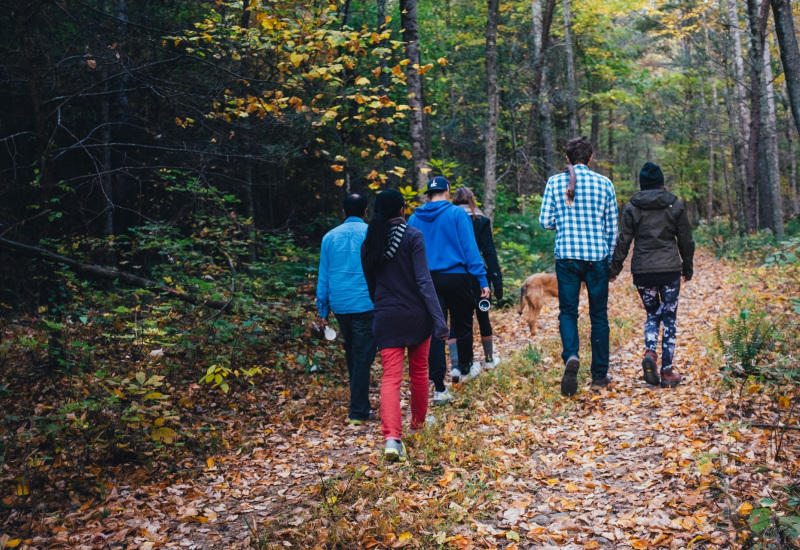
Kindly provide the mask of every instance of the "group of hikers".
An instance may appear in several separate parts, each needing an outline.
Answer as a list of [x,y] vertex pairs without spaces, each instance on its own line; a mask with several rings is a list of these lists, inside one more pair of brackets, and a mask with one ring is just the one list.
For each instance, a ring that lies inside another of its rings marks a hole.
[[[488,310],[492,289],[497,300],[503,297],[503,281],[489,221],[477,207],[473,192],[465,186],[452,192],[447,178],[434,176],[426,185],[427,200],[406,222],[404,197],[395,190],[384,190],[375,198],[372,217],[367,224],[368,200],[360,193],[344,198],[345,222],[327,233],[322,241],[316,306],[324,324],[332,310],[342,334],[350,384],[349,424],[358,425],[377,418],[369,401],[370,370],[379,349],[383,367],[380,397],[380,419],[385,442],[384,457],[393,461],[406,461],[400,396],[404,359],[407,352],[410,386],[411,434],[425,427],[431,382],[434,407],[448,403],[454,397],[446,384],[448,347],[451,383],[458,383],[479,376],[483,369],[494,369],[501,359],[494,353]],[[564,368],[561,384],[562,395],[571,396],[577,392],[579,364],[578,309],[581,285],[586,287],[591,325],[591,386],[609,386],[609,326],[607,312],[609,282],[616,279],[633,243],[631,273],[647,314],[642,368],[644,381],[653,386],[674,387],[683,379],[673,364],[680,283],[692,279],[694,246],[688,216],[681,201],[665,189],[663,173],[657,165],[647,162],[639,175],[640,190],[625,207],[619,226],[616,194],[611,180],[587,168],[594,156],[590,140],[583,137],[570,140],[566,147],[567,169],[549,178],[544,192],[539,222],[544,229],[555,230],[555,270],[558,283],[560,333]],[[473,361],[473,316],[477,315],[485,361]],[[662,328],[661,365],[658,369],[657,343]]]

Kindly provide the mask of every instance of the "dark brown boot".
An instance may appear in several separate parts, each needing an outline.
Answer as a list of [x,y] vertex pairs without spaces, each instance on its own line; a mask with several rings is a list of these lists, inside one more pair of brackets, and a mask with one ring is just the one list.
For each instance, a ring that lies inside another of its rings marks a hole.
[[649,385],[658,386],[660,382],[657,370],[657,354],[651,350],[647,350],[642,361],[642,364],[644,379]]
[[671,388],[677,386],[682,380],[682,376],[678,373],[676,369],[672,367],[668,369],[661,369],[661,380],[660,384],[662,388]]

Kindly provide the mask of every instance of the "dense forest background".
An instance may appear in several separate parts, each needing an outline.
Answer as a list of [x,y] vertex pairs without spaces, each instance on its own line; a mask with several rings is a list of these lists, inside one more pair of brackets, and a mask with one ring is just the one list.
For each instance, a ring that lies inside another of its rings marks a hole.
[[540,195],[549,176],[563,169],[565,141],[580,134],[591,138],[595,151],[594,169],[613,179],[621,206],[638,189],[637,172],[648,159],[663,166],[668,188],[685,201],[700,243],[735,258],[752,249],[766,266],[796,265],[800,251],[798,129],[800,118],[800,56],[795,33],[798,4],[790,0],[512,0],[483,2],[395,0],[215,0],[0,0],[0,401],[2,444],[0,485],[22,498],[67,476],[70,491],[99,491],[86,470],[88,464],[176,464],[174,457],[228,447],[222,422],[209,420],[208,410],[248,410],[258,399],[241,397],[267,380],[276,400],[297,399],[290,375],[343,364],[341,350],[310,331],[320,238],[340,220],[341,198],[352,191],[402,190],[411,209],[420,202],[419,190],[430,176],[445,175],[455,186],[470,185],[494,223],[498,250],[510,291],[532,272],[552,269],[552,235],[537,228]]

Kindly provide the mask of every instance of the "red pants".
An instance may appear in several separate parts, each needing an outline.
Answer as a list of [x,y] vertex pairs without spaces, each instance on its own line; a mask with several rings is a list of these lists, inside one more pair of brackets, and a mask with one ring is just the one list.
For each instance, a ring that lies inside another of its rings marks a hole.
[[[400,389],[403,376],[404,348],[388,348],[380,350],[383,366],[383,374],[381,386],[381,403],[380,407],[382,430],[385,439],[402,439],[402,417],[400,407]],[[408,346],[410,387],[411,429],[424,428],[428,402],[428,359],[430,344],[430,338],[416,346]]]

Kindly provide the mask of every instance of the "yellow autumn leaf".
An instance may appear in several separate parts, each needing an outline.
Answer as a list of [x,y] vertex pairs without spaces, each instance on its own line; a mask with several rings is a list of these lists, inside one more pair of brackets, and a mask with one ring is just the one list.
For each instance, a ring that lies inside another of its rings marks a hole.
[[552,486],[557,484],[561,481],[560,480],[553,478],[549,479],[545,482]]
[[520,541],[520,537],[518,533],[514,531],[509,531],[505,533],[505,537],[509,540],[512,540],[518,542]]
[[366,86],[370,85],[370,80],[367,78],[362,76],[358,78],[355,82],[356,85],[361,86]]
[[344,186],[343,185],[345,181],[344,179],[338,179],[334,181],[334,184],[338,187]]
[[699,465],[699,470],[702,476],[703,475],[708,475],[712,472],[713,468],[713,463],[711,462],[704,462]]
[[208,469],[211,469],[215,467],[215,462],[214,458],[210,457],[207,460],[207,465]]
[[21,544],[21,539],[12,539],[14,540],[10,540],[5,543],[5,548],[15,548]]
[[293,51],[290,55],[290,60],[294,65],[295,66],[299,66],[302,61],[303,61],[304,57],[302,54],[299,54]]
[[410,532],[403,532],[398,538],[398,542],[404,542],[413,538]]
[[753,505],[747,502],[743,502],[740,506],[738,510],[739,515],[744,516],[749,516],[753,509]]
[[636,539],[632,543],[631,541],[631,546],[635,549],[640,550],[644,550],[648,548],[648,543],[645,541]]
[[438,482],[439,485],[444,486],[448,484],[453,479],[454,475],[454,471],[450,469],[446,470],[444,476]]

